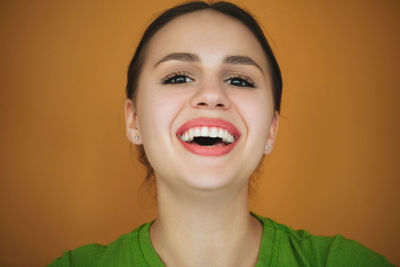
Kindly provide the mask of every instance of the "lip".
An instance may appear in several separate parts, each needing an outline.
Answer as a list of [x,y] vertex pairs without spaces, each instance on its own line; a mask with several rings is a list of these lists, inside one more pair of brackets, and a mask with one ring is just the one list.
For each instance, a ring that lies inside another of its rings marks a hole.
[[[203,156],[221,156],[226,154],[230,152],[234,148],[238,141],[241,135],[240,131],[231,123],[225,120],[218,118],[213,118],[200,117],[191,120],[182,125],[176,132],[176,136],[185,149],[192,153]],[[217,127],[225,129],[235,137],[235,142],[227,145],[221,146],[203,146],[196,144],[190,144],[183,141],[178,137],[182,134],[187,130],[191,128],[198,127],[203,127],[201,126],[213,127]]]

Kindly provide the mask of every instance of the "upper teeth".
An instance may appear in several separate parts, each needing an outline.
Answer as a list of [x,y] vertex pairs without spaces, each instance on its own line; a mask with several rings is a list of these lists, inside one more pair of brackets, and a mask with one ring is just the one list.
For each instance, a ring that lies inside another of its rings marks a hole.
[[179,136],[180,139],[186,142],[190,142],[193,141],[194,137],[210,137],[215,138],[219,137],[220,138],[226,143],[232,143],[235,141],[235,137],[226,130],[222,128],[215,127],[211,127],[201,126],[203,127],[198,127],[187,129],[184,133]]

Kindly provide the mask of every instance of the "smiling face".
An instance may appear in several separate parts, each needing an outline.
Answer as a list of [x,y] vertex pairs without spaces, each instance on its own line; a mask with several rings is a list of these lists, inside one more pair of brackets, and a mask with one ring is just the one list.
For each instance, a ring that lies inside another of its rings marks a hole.
[[[195,12],[181,16],[168,23],[155,34],[148,45],[138,84],[138,89],[135,105],[129,99],[126,104],[127,136],[135,144],[143,144],[148,159],[155,171],[157,182],[175,187],[208,190],[241,186],[245,185],[264,154],[270,153],[278,127],[279,115],[274,110],[272,91],[272,81],[266,57],[256,38],[242,23],[231,17],[209,10]],[[134,139],[134,135],[140,135],[139,141]],[[271,149],[264,149],[267,143]]]

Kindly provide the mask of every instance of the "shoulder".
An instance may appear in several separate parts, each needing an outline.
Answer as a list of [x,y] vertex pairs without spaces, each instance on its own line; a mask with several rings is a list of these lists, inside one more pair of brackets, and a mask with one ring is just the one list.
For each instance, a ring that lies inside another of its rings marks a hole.
[[393,264],[389,263],[387,259],[383,256],[375,252],[363,245],[356,241],[345,238],[339,235],[335,235],[331,240],[329,246],[329,252],[326,261],[326,266],[367,266],[373,267],[378,266],[394,266]]
[[49,266],[56,266],[58,267],[79,265],[80,266],[112,266],[121,264],[125,265],[134,266],[140,262],[139,241],[139,231],[148,224],[145,224],[129,233],[121,235],[119,238],[108,245],[92,244],[85,245],[72,250],[67,251],[62,254],[62,256],[54,260]]
[[366,266],[395,266],[388,262],[386,258],[356,241],[348,239],[340,235],[330,236],[320,236],[314,235],[305,230],[295,230],[288,226],[276,222],[268,218],[257,216],[264,223],[264,231],[269,231],[274,234],[274,240],[273,245],[275,253],[275,266]]

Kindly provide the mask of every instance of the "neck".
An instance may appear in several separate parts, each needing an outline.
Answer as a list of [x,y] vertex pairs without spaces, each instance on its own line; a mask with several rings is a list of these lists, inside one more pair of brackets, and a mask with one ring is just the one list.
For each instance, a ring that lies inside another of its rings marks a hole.
[[262,231],[261,223],[249,213],[248,204],[248,187],[244,186],[236,191],[225,192],[209,191],[200,191],[181,193],[177,194],[171,191],[164,185],[157,184],[158,204],[158,216],[150,230],[150,234],[153,246],[167,266],[256,266]]

